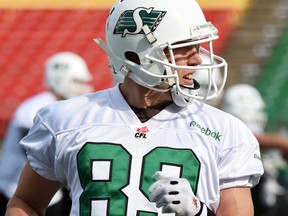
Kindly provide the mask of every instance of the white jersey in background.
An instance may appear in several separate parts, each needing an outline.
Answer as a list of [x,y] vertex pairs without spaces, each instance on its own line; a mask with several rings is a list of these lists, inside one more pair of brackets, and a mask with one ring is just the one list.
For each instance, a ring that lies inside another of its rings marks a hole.
[[3,141],[3,146],[0,159],[0,192],[11,198],[14,193],[16,189],[21,171],[27,159],[24,149],[19,145],[19,141],[26,135],[33,124],[33,120],[35,116],[37,111],[44,106],[49,104],[55,101],[55,97],[49,92],[43,92],[25,100],[16,110],[11,120],[6,134]]
[[263,172],[258,143],[256,139],[244,124],[234,117],[215,108],[196,100],[186,107],[181,107],[171,104],[147,122],[141,123],[124,99],[119,90],[118,85],[114,88],[54,103],[40,110],[36,115],[35,122],[28,135],[22,139],[21,144],[27,151],[31,166],[42,176],[50,180],[59,181],[68,186],[73,205],[70,216],[85,215],[101,216],[112,215],[164,215],[148,199],[148,189],[155,180],[152,176],[157,171],[161,170],[171,176],[180,176],[188,179],[195,194],[202,202],[215,211],[218,207],[221,189],[240,186],[251,187],[258,183],[260,177]]

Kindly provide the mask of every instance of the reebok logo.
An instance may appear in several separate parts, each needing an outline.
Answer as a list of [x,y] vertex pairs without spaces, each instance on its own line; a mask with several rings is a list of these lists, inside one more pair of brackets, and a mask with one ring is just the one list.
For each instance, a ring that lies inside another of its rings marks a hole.
[[261,161],[261,157],[257,154],[254,154],[254,159],[257,159]]
[[190,127],[194,127],[199,129],[201,132],[207,136],[211,136],[213,138],[217,141],[221,141],[221,140],[222,134],[221,136],[220,132],[215,132],[210,129],[211,128],[205,127],[204,127],[199,124],[195,121],[191,121],[190,123]]

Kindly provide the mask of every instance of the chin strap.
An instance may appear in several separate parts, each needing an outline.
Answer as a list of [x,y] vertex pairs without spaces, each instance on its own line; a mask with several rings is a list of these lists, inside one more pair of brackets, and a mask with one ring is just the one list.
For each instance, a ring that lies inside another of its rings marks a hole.
[[[187,97],[178,92],[176,84],[174,84],[171,89],[170,92],[173,102],[178,106],[183,107],[193,102],[193,98],[189,97]],[[200,88],[200,84],[194,79],[193,80],[193,87],[183,86],[180,85],[182,91],[185,91],[190,94],[197,96]]]

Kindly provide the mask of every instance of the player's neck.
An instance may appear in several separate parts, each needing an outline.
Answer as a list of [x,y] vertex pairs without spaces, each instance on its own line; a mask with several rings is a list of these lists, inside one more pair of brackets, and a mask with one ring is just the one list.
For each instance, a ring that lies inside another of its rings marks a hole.
[[154,107],[160,105],[162,106],[160,107],[165,107],[173,102],[172,101],[172,100],[169,92],[158,92],[141,86],[130,79],[126,77],[125,81],[120,85],[121,94],[122,93],[128,104],[134,107],[139,108],[143,108]]

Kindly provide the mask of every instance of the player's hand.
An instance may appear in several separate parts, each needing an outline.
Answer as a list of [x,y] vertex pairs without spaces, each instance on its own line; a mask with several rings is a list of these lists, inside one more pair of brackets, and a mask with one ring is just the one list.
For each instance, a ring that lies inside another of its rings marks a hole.
[[195,216],[199,212],[201,208],[201,204],[197,197],[194,194],[187,179],[181,178],[172,177],[168,177],[162,172],[157,171],[154,176],[157,180],[149,189],[150,194],[149,198],[151,202],[155,202],[157,208],[163,207],[162,209],[162,213],[175,213],[179,216]]

